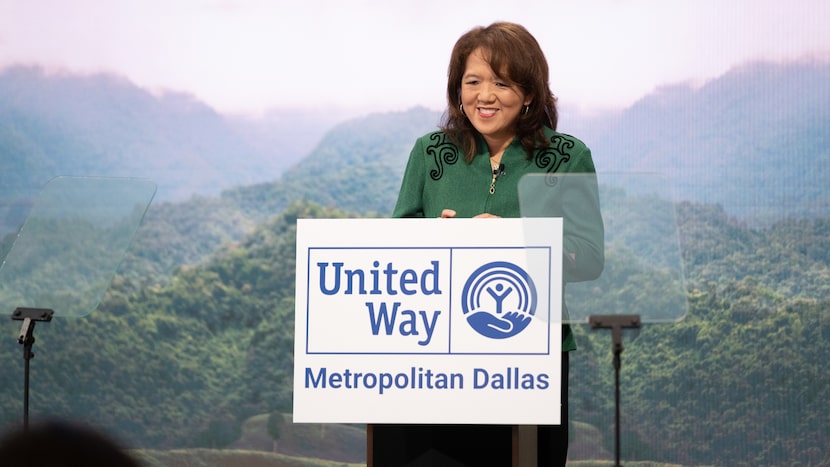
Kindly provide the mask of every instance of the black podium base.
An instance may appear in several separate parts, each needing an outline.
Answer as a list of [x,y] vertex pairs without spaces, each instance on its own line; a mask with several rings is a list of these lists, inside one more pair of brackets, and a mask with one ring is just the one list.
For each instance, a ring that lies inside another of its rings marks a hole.
[[509,425],[387,425],[370,425],[371,445],[367,467],[469,467],[492,466],[511,466],[513,457],[513,427]]

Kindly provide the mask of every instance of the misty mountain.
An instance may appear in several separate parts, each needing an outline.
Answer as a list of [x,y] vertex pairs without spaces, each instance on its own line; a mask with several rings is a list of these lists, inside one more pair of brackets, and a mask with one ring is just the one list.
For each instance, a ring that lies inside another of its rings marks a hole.
[[262,218],[277,214],[292,201],[303,200],[360,213],[375,213],[388,217],[394,205],[407,159],[415,140],[426,132],[437,129],[441,113],[417,107],[405,112],[374,114],[341,123],[327,133],[317,147],[295,166],[286,171],[278,181],[229,190],[223,195],[244,212]]
[[47,72],[37,67],[13,67],[0,72],[0,216],[0,221],[9,216],[16,220],[30,198],[52,178],[62,175],[148,178],[158,183],[157,200],[180,201],[196,194],[216,196],[225,188],[272,180],[307,153],[334,122],[331,116],[319,116],[311,112],[275,111],[260,118],[223,116],[190,95],[182,93],[153,94],[116,75],[106,74],[81,75]]
[[[754,63],[739,67],[699,87],[676,85],[664,87],[645,97],[619,115],[615,120],[595,128],[588,142],[592,149],[599,170],[609,172],[660,172],[670,178],[677,199],[719,204],[730,214],[755,222],[767,223],[788,215],[812,217],[830,215],[827,190],[830,182],[830,62],[798,62],[784,64]],[[579,123],[590,128],[590,123]]]
[[[727,214],[748,222],[764,224],[789,216],[805,217],[830,216],[827,189],[830,184],[830,70],[830,63],[756,63],[739,67],[699,87],[678,84],[661,88],[621,112],[585,117],[566,108],[561,110],[560,131],[574,134],[589,144],[599,173],[654,173],[666,178],[669,195],[678,200],[721,205]],[[246,212],[263,210],[272,215],[289,200],[304,199],[357,212],[372,211],[388,215],[393,208],[406,158],[415,138],[435,128],[441,113],[419,108],[408,112],[374,115],[349,121],[334,128],[307,157],[275,182],[235,189],[226,194]]]
[[[254,224],[279,213],[292,201],[305,200],[362,214],[388,215],[393,207],[407,155],[417,137],[437,127],[441,113],[422,108],[346,120],[326,131],[331,121],[296,112],[276,113],[257,120],[224,117],[183,93],[157,96],[112,75],[51,75],[34,68],[11,68],[0,75],[0,224],[16,227],[25,217],[26,200],[21,203],[19,193],[30,197],[55,174],[131,176],[149,177],[159,183],[160,191],[148,214],[147,225],[153,239],[168,238],[167,252],[151,252],[150,257],[167,258],[169,267],[201,258],[219,244],[237,238]],[[739,67],[701,86],[677,85],[662,87],[621,112],[587,117],[563,108],[559,128],[584,140],[591,147],[599,173],[657,172],[668,178],[676,200],[720,204],[727,214],[750,222],[766,222],[788,216],[828,216],[827,189],[830,184],[830,90],[830,63],[757,63]],[[198,249],[183,254],[177,246],[198,245]],[[309,148],[302,157],[280,151],[302,151],[302,143]],[[182,202],[180,197],[200,195]]]

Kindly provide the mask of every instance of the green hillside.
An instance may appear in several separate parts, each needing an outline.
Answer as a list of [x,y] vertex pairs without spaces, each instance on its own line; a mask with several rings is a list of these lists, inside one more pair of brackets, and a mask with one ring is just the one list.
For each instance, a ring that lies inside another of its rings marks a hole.
[[[774,464],[784,459],[827,460],[824,445],[828,415],[824,408],[830,386],[824,363],[830,355],[830,301],[826,300],[830,274],[826,254],[805,250],[805,238],[826,237],[827,220],[783,224],[768,230],[751,230],[724,216],[721,211],[687,203],[678,210],[684,254],[688,260],[689,314],[676,325],[648,325],[625,347],[623,373],[625,435],[624,452],[627,459],[723,465],[735,459],[757,459]],[[168,284],[132,290],[123,279],[116,280],[98,311],[81,320],[59,320],[39,329],[32,404],[36,415],[58,414],[92,420],[134,445],[150,448],[231,447],[241,438],[245,421],[257,415],[291,410],[293,336],[294,230],[297,217],[343,217],[349,214],[301,202],[258,226],[243,240],[226,246],[201,265],[177,268]],[[604,452],[611,452],[613,399],[609,336],[576,326],[579,349],[571,361],[571,419],[598,428]],[[2,348],[2,358],[14,364],[3,367],[3,380],[12,382],[0,389],[0,414],[5,425],[19,418],[21,360],[16,342],[9,338]],[[729,239],[722,252],[710,248],[709,238]],[[799,277],[800,288],[795,294],[787,277]],[[362,440],[351,438],[348,449],[362,449]],[[326,447],[320,457],[345,448]],[[799,261],[781,261],[782,255]]]

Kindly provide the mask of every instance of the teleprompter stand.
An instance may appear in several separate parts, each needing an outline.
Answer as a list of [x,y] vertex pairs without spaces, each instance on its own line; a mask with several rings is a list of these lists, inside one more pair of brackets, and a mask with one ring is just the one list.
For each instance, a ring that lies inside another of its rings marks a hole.
[[622,336],[623,329],[639,329],[641,324],[639,315],[591,315],[588,320],[592,330],[601,329],[611,329],[612,333],[612,344],[615,390],[615,467],[620,467],[620,400],[620,383],[621,355],[623,351]]
[[34,356],[32,348],[35,341],[34,334],[33,335],[36,322],[51,322],[54,312],[52,309],[30,308],[17,308],[12,315],[12,319],[22,321],[21,331],[18,338],[18,342],[23,345],[24,371],[23,424],[24,430],[28,430],[29,422],[29,389],[30,361]]
[[[569,223],[574,229],[597,223],[585,215],[592,212],[590,200],[598,193],[604,244],[604,268],[600,277],[586,281],[579,277],[569,283],[564,293],[568,314],[562,321],[571,324],[590,324],[591,329],[612,329],[615,374],[615,442],[616,466],[620,465],[620,375],[623,329],[640,329],[641,323],[670,324],[682,319],[688,308],[681,244],[673,197],[673,180],[659,173],[645,172],[598,172],[595,177],[591,174],[527,174],[519,183],[520,200],[523,216],[564,217],[564,238],[568,239]],[[628,310],[636,306],[637,314],[617,314],[616,310]],[[661,293],[641,293],[658,286]],[[595,310],[603,310],[604,315],[591,315]]]
[[48,182],[41,191],[26,220],[17,232],[11,247],[5,257],[0,257],[0,304],[21,304],[12,312],[11,319],[22,322],[18,340],[23,347],[24,369],[23,429],[28,431],[29,421],[30,361],[33,357],[34,329],[37,322],[50,322],[54,316],[79,318],[85,316],[97,308],[141,222],[156,191],[156,186],[152,181],[136,179],[91,177],[56,177]]

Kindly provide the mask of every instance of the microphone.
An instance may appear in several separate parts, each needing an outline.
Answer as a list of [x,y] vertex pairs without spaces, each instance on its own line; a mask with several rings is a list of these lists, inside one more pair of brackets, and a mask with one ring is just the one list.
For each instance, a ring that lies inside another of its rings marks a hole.
[[504,174],[505,165],[501,162],[498,167],[493,169],[493,177],[490,184],[489,192],[491,195],[495,193],[495,187],[496,181],[498,177]]

